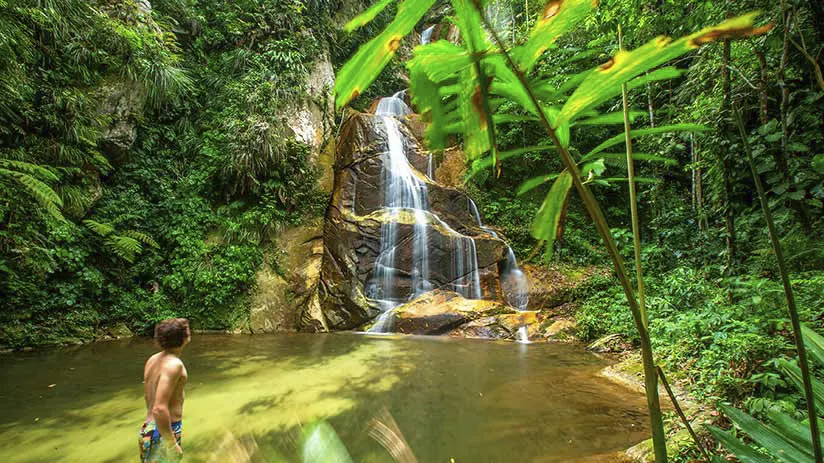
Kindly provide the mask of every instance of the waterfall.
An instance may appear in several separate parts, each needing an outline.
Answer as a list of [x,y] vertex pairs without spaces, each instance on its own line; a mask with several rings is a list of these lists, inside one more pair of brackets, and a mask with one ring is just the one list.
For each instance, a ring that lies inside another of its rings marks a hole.
[[[367,295],[377,300],[381,313],[369,331],[384,332],[391,330],[392,308],[434,289],[430,276],[428,229],[434,226],[446,231],[450,241],[450,269],[453,281],[447,286],[467,299],[479,299],[483,298],[476,244],[473,237],[460,234],[429,209],[427,179],[413,168],[406,156],[405,141],[398,118],[411,114],[411,109],[406,105],[404,92],[399,92],[390,97],[382,98],[376,107],[375,114],[386,133],[386,148],[381,155],[382,166],[381,179],[382,201],[381,206],[386,215],[381,228],[380,247]],[[501,275],[501,283],[506,301],[519,310],[525,310],[527,305],[526,279],[518,266],[513,251],[509,247],[509,257]],[[498,234],[483,225],[477,205],[469,198],[469,207],[479,227],[485,232],[497,238]],[[411,240],[401,241],[399,235],[401,224],[413,223]],[[410,287],[399,290],[397,276],[408,271]],[[399,256],[411,256],[410,268],[400,268]],[[429,154],[426,176],[433,180],[433,157]]]
[[523,272],[519,267],[513,249],[507,246],[508,253],[506,266],[500,274],[500,280],[504,295],[504,299],[512,306],[520,311],[527,310],[529,297],[528,292],[528,284],[525,276]]
[[[504,294],[504,300],[519,311],[527,310],[528,304],[528,284],[525,275],[518,265],[516,257],[511,247],[507,246],[507,259],[505,268],[500,272],[500,281]],[[468,198],[469,207],[479,227],[487,233],[498,238],[498,234],[493,230],[483,225],[476,203],[470,198]]]
[[421,34],[420,41],[420,45],[425,45],[429,43],[434,30],[434,25],[427,27]]
[[427,170],[427,176],[429,179],[434,181],[434,167],[433,154],[429,153],[428,157]]

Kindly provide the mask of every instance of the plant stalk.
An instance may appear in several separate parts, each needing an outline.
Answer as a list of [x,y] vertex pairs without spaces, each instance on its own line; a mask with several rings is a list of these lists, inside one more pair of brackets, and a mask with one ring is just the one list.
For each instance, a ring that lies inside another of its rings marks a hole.
[[478,11],[485,26],[531,101],[543,127],[556,146],[563,165],[571,174],[573,183],[606,246],[618,278],[626,295],[640,339],[643,365],[645,376],[645,389],[650,417],[656,463],[663,463],[667,462],[666,439],[658,394],[657,377],[649,335],[635,295],[620,254],[611,235],[610,230],[599,204],[590,189],[583,182],[577,165],[569,151],[561,143],[557,136],[524,74],[508,52],[499,36],[488,20],[483,9],[478,0],[473,0],[473,4]]
[[662,384],[666,390],[670,399],[673,404],[680,419],[681,419],[696,445],[702,454],[707,463],[711,462],[711,459],[707,451],[699,439],[682,409],[676,397],[669,384],[663,371],[659,365],[657,371]]
[[794,296],[781,246],[766,196],[752,156],[752,151],[744,127],[743,121],[739,109],[734,109],[736,123],[744,146],[747,159],[756,188],[767,226],[780,273],[792,326],[802,377],[809,421],[809,425],[813,446],[813,451],[816,463],[823,462],[815,400],[813,392],[811,376],[809,369],[798,312]]
[[[635,267],[637,283],[637,290],[639,302],[639,307],[643,320],[645,326],[648,326],[648,316],[645,303],[645,291],[641,258],[640,233],[639,219],[637,203],[637,193],[635,181],[635,174],[633,158],[633,150],[631,138],[628,104],[627,86],[625,82],[622,85],[622,94],[627,162],[628,180],[633,234]],[[619,48],[623,50],[623,36],[621,27],[619,23],[618,28]]]

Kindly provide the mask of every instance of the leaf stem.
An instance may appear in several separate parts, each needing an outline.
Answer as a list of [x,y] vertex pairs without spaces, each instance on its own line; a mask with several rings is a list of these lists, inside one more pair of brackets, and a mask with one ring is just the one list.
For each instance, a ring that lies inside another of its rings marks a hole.
[[[628,179],[634,246],[635,269],[636,273],[638,298],[639,298],[639,307],[643,320],[645,326],[648,326],[648,317],[645,302],[645,290],[643,278],[643,271],[641,259],[640,230],[637,200],[637,193],[635,179],[635,173],[633,157],[633,148],[631,138],[630,122],[628,104],[627,86],[625,82],[622,85],[622,94],[624,121]],[[619,23],[618,28],[619,48],[623,50],[623,36],[621,27]]]

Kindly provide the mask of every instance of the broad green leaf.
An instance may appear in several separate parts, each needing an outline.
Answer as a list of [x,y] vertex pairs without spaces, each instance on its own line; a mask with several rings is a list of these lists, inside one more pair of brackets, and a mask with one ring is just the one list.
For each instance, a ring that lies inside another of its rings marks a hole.
[[[777,362],[780,368],[789,378],[798,391],[803,394],[804,389],[801,371],[797,364],[782,359]],[[814,377],[812,379],[813,394],[815,399],[816,407],[819,410],[824,410],[824,384]]]
[[742,463],[773,463],[773,459],[767,456],[761,454],[728,432],[722,430],[714,426],[707,426],[708,431]]
[[534,116],[513,115],[509,114],[494,114],[493,118],[496,124],[508,123],[515,122],[522,122],[537,121],[538,119]]
[[[710,128],[697,124],[675,124],[652,128],[633,130],[631,132],[631,137],[636,138],[642,136],[670,132],[703,132],[710,131]],[[603,142],[587,154],[587,157],[591,156],[611,147],[625,142],[625,134],[621,133]]]
[[558,177],[560,174],[550,174],[548,175],[543,175],[532,178],[522,183],[515,195],[520,196],[531,190],[540,186]]
[[[667,165],[673,165],[678,164],[676,160],[671,158],[643,153],[632,153],[633,161],[637,161],[660,162]],[[592,157],[598,157],[610,161],[614,164],[617,163],[625,166],[627,158],[625,153],[598,153]],[[591,157],[582,158],[583,162]]]
[[[644,177],[635,177],[634,180],[637,183],[645,183],[652,184],[660,182],[659,179]],[[600,179],[608,183],[611,182],[627,182],[630,180],[625,177],[612,177],[608,178]]]
[[363,91],[379,74],[394,55],[395,51],[399,48],[401,39],[411,31],[419,20],[435,2],[435,0],[405,0],[399,5],[395,19],[387,27],[382,33],[359,48],[355,55],[345,64],[336,77],[335,89],[336,97],[336,107],[340,109]]
[[695,33],[674,41],[666,37],[661,36],[632,51],[621,50],[606,63],[592,70],[566,102],[561,112],[560,119],[573,122],[582,112],[593,108],[620,94],[622,83],[627,83],[646,72],[705,44],[718,40],[737,38],[760,34],[769,30],[771,26],[755,27],[753,22],[758,13],[752,13],[728,20],[716,26],[705,28]]
[[425,73],[430,80],[436,83],[440,83],[448,79],[455,77],[456,73],[461,71],[472,65],[469,53],[465,49],[445,40],[440,40],[424,46],[419,46],[415,48],[413,58],[406,63],[409,70],[417,69]]
[[[578,120],[572,124],[573,126],[586,125],[599,125],[624,124],[624,116],[623,112],[615,112]],[[629,116],[630,122],[632,122],[639,117],[647,114],[643,111],[630,111]]]
[[344,26],[344,31],[351,32],[356,29],[357,29],[370,22],[383,10],[395,0],[380,0],[377,2],[362,13],[351,20]]
[[789,441],[793,443],[795,447],[804,451],[811,451],[813,447],[810,431],[806,423],[799,421],[784,413],[771,410],[767,410],[767,416],[771,422],[771,426],[774,430],[782,435]]
[[768,450],[770,453],[781,461],[788,463],[806,463],[813,460],[812,447],[802,450],[776,430],[745,413],[732,407],[721,405],[719,407],[724,414],[737,426],[754,440],[760,446]]
[[636,88],[651,82],[665,80],[673,79],[681,76],[686,71],[670,66],[666,66],[647,73],[632,80],[627,83],[627,90],[628,92]]
[[551,249],[558,231],[561,216],[566,206],[568,197],[572,184],[572,175],[567,171],[563,171],[554,182],[543,203],[536,215],[531,228],[531,233],[533,237],[539,240],[545,240],[549,249]]
[[821,336],[807,326],[802,324],[802,331],[806,350],[809,355],[819,366],[824,367],[824,337]]
[[544,52],[553,45],[558,38],[571,29],[587,15],[595,3],[591,0],[555,0],[547,3],[530,34],[526,43],[515,48],[512,53],[514,59],[524,72],[530,71]]

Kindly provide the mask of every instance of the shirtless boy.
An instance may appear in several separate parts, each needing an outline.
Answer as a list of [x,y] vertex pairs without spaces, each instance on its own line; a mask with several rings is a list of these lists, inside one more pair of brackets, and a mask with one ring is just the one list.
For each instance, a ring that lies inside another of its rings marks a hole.
[[163,350],[151,356],[147,361],[144,368],[144,392],[147,414],[145,421],[141,428],[139,440],[141,463],[155,462],[179,461],[183,454],[181,443],[183,404],[184,400],[184,388],[187,378],[187,371],[180,358],[184,346],[189,343],[191,336],[188,319],[174,318],[158,323],[155,329],[155,340]]

